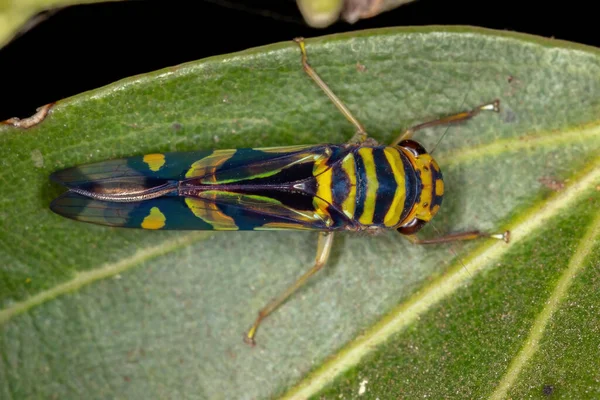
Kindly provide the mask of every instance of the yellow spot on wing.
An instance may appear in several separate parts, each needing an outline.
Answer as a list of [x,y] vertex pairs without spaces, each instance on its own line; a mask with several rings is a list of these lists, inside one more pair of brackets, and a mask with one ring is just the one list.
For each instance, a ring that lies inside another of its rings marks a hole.
[[354,214],[356,205],[356,181],[355,160],[353,154],[349,153],[342,161],[342,168],[348,176],[350,182],[350,186],[348,195],[342,204],[342,209],[345,214],[350,218],[354,218]]
[[159,209],[158,207],[152,207],[148,216],[145,217],[141,225],[142,228],[147,229],[159,229],[165,226],[166,217]]
[[365,199],[363,212],[359,219],[359,222],[364,225],[369,225],[373,223],[373,219],[376,201],[376,195],[379,185],[376,174],[374,157],[373,156],[373,148],[364,147],[358,150],[358,154],[362,157],[365,167],[367,183],[367,193]]
[[404,207],[405,195],[405,177],[403,164],[398,151],[394,148],[386,147],[384,151],[385,156],[392,169],[392,170],[397,186],[391,205],[384,218],[384,226],[391,227],[397,225],[400,221],[401,215]]
[[155,172],[159,170],[160,170],[165,163],[165,158],[164,154],[148,154],[143,157],[143,161],[147,164],[150,169]]

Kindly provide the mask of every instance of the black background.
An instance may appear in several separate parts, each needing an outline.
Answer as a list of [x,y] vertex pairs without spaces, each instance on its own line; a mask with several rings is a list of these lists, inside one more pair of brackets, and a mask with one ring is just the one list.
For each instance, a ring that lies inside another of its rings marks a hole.
[[326,29],[311,28],[305,24],[294,0],[223,0],[165,1],[129,1],[67,7],[38,16],[38,22],[0,50],[0,73],[2,96],[0,120],[15,116],[24,117],[31,115],[37,107],[129,76],[211,56],[290,39],[296,36],[312,37],[337,32],[389,26],[448,25],[469,25],[534,34],[600,47],[600,38],[592,0],[555,3],[549,1],[419,0],[368,20],[360,21],[352,25],[341,21]]

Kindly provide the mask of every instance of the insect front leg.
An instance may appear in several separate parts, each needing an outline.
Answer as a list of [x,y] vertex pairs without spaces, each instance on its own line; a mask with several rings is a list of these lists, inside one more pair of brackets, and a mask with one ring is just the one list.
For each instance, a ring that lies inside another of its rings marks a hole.
[[333,232],[321,232],[318,239],[317,250],[314,265],[303,275],[299,278],[287,289],[277,297],[267,304],[264,308],[259,311],[258,316],[253,325],[248,332],[245,338],[245,342],[253,346],[255,345],[255,336],[258,328],[261,322],[277,308],[282,304],[294,293],[300,288],[317,272],[327,263],[331,250],[334,236]]
[[357,130],[354,136],[350,139],[349,143],[362,143],[368,140],[374,140],[369,137],[364,127],[345,105],[321,78],[308,62],[308,58],[305,46],[304,38],[299,38],[295,38],[294,41],[299,45],[301,52],[303,69],[312,80],[321,88],[347,120],[355,126]]
[[499,112],[499,100],[495,100],[495,101],[483,104],[468,111],[458,113],[416,125],[407,129],[392,142],[393,145],[397,145],[404,140],[410,139],[414,133],[420,130],[431,127],[461,122],[470,119],[483,111],[488,111]]

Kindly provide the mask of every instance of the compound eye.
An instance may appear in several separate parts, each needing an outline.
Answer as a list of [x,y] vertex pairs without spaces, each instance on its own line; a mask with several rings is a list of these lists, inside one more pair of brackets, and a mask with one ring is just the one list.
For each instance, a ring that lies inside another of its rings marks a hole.
[[405,140],[401,142],[400,141],[399,146],[403,147],[408,150],[416,156],[418,157],[419,156],[427,153],[427,152],[423,146],[417,142],[413,140]]
[[426,221],[416,218],[414,218],[414,219],[407,223],[397,229],[398,232],[405,235],[411,235],[419,231],[426,223]]

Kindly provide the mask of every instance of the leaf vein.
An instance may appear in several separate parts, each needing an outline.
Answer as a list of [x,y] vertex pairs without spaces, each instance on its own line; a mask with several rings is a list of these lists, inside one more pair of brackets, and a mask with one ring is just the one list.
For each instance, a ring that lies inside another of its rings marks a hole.
[[41,292],[23,301],[17,302],[0,311],[0,325],[5,323],[15,316],[25,312],[34,307],[42,304],[56,297],[79,289],[98,280],[104,279],[125,271],[141,263],[168,253],[196,242],[207,238],[212,235],[212,232],[196,232],[189,234],[180,236],[172,240],[165,241],[160,245],[142,249],[133,254],[132,256],[115,263],[110,263],[93,270],[77,273],[74,278],[58,285],[52,288]]

